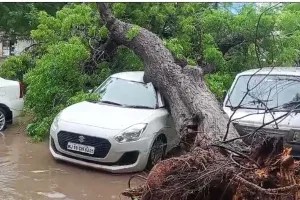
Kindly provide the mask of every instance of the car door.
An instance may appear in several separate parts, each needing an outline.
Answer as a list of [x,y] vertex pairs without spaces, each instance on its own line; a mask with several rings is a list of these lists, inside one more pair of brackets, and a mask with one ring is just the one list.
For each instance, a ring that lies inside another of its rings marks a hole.
[[168,151],[173,148],[177,146],[180,140],[178,139],[180,139],[175,128],[175,124],[173,119],[171,115],[167,110],[165,104],[165,103],[159,91],[157,91],[158,99],[158,103],[159,107],[165,109],[168,113],[165,119],[165,124],[163,132],[166,135],[168,144],[167,147],[167,151]]

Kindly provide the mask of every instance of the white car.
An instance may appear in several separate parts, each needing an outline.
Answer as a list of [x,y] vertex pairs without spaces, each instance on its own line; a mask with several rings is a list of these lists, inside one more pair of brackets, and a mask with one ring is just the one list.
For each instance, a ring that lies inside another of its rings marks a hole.
[[23,107],[24,103],[23,97],[24,93],[24,87],[22,83],[17,81],[7,80],[3,78],[0,77],[0,131],[3,131],[7,126],[7,125],[12,123],[16,117],[19,117],[22,112]]
[[174,128],[174,124],[171,116],[165,107],[163,99],[158,91],[153,87],[152,83],[145,84],[143,81],[144,72],[123,72],[112,75],[93,92],[101,95],[98,102],[89,102],[85,101],[70,106],[66,108],[56,116],[50,129],[50,139],[49,146],[51,154],[56,159],[115,173],[135,172],[150,168],[163,158],[166,153],[179,142],[179,138]]
[[[274,68],[252,69],[239,73],[236,77],[230,89],[225,98],[223,109],[227,114],[229,116],[233,115],[232,117],[233,123],[239,134],[244,136],[250,134],[263,125],[263,123],[267,125],[258,131],[258,133],[279,136],[283,137],[284,146],[292,147],[292,156],[300,158],[300,74],[300,67],[276,67]],[[252,143],[252,138],[247,138],[244,142]],[[250,91],[246,96],[247,87],[248,82]],[[266,106],[271,111],[266,113]],[[274,119],[278,119],[275,124]]]

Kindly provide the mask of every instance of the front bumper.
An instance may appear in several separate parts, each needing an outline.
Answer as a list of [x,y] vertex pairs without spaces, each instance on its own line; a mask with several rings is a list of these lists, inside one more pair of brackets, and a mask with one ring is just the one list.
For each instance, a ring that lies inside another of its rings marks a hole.
[[[295,132],[294,129],[289,128],[291,127],[287,127],[284,129],[278,129],[264,128],[256,132],[256,134],[260,134],[261,133],[270,135],[268,136],[278,137],[282,137],[283,139],[283,146],[286,148],[292,148],[291,154],[294,158],[299,159],[300,159],[300,141],[296,142],[293,140]],[[236,129],[241,136],[243,136],[254,131],[254,130],[258,128],[256,125],[256,127],[243,124],[234,124]],[[250,145],[253,141],[252,142],[252,138],[246,138],[248,139],[244,139],[244,142]],[[299,130],[299,128],[295,129],[298,130]],[[259,140],[259,139],[260,138],[256,139]],[[259,142],[261,141],[256,141]]]
[[291,153],[292,157],[296,159],[300,159],[300,144],[298,143],[299,144],[293,143],[289,143],[285,142],[284,145],[284,147],[291,148],[292,148],[292,152]]
[[[57,134],[60,130],[54,131],[50,128],[50,135],[49,148],[52,155],[55,159],[93,168],[102,170],[114,173],[125,173],[136,172],[144,170],[147,164],[148,160],[149,152],[151,144],[151,140],[145,139],[130,143],[119,144],[111,137],[108,135],[115,135],[109,132],[107,136],[100,134],[110,141],[111,147],[109,151],[105,157],[101,158],[93,157],[65,150],[66,149],[61,148],[58,141]],[[107,133],[109,130],[104,131],[98,128],[94,127],[84,127],[84,125],[79,125],[73,124],[72,126],[68,126],[68,131],[73,132],[84,133],[92,133],[88,135],[96,137],[95,132],[99,135],[102,131]]]

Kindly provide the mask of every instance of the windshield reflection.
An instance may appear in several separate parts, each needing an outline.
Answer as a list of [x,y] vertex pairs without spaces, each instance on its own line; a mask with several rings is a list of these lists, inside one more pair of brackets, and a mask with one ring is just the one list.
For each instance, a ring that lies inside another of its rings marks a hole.
[[[248,75],[244,75],[239,77],[226,103],[226,106],[233,107],[239,107],[239,103],[241,108],[265,109],[267,105],[268,109],[277,109],[281,110],[288,109],[299,108],[300,100],[300,78],[291,76],[281,75],[268,75],[266,78],[266,75],[253,75],[255,76]],[[249,84],[250,92],[244,97],[247,91],[247,84],[250,77],[251,78]],[[244,98],[241,104],[240,103],[243,98]]]
[[93,92],[100,95],[99,101],[104,103],[127,107],[138,108],[148,108],[153,109],[157,107],[157,98],[155,89],[151,83],[147,84],[143,83],[130,81],[112,77],[108,79],[96,90]]

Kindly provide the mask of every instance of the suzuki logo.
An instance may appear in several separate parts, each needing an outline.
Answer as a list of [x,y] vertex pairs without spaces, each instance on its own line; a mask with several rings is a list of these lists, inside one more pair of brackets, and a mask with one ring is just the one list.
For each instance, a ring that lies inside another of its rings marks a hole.
[[80,137],[79,135],[79,142],[83,143],[85,139],[85,137],[81,135]]

